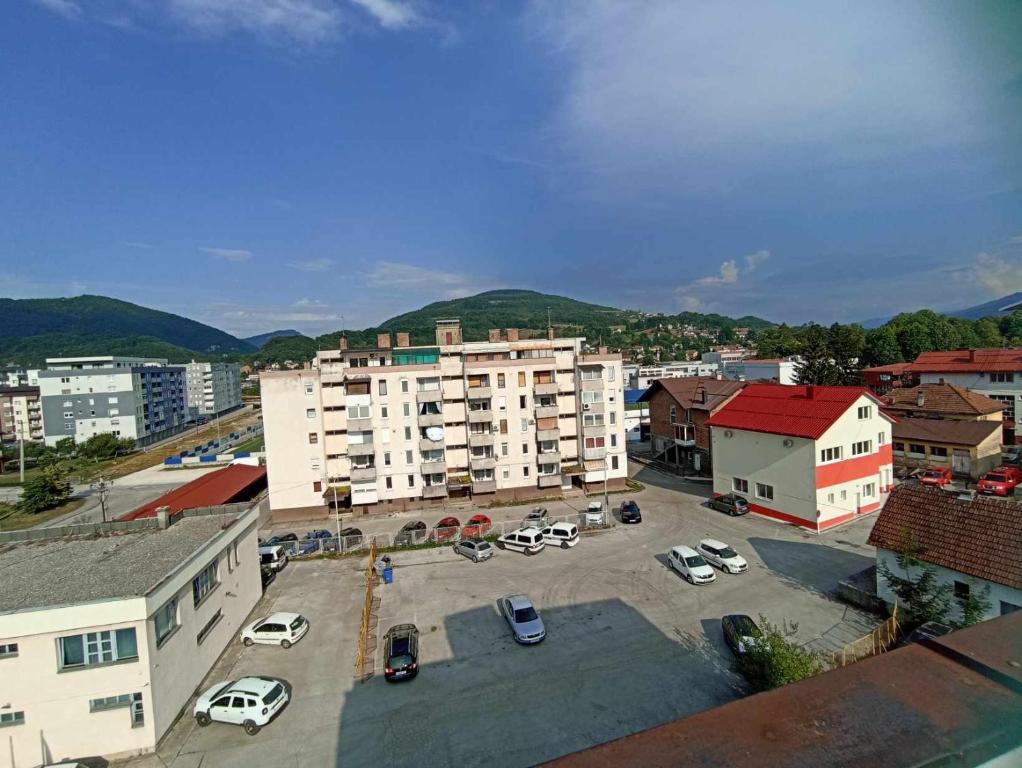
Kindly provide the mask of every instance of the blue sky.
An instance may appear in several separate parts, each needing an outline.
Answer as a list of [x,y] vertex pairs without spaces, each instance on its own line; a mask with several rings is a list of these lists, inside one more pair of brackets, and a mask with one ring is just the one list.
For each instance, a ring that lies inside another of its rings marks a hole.
[[366,326],[425,303],[500,287],[531,288],[616,306],[668,311],[694,309],[796,322],[861,320],[917,307],[958,308],[1022,289],[1022,6],[1016,2],[824,3],[568,2],[341,0],[16,0],[0,9],[0,253],[5,297],[104,294],[179,313],[243,336],[286,326],[313,333]]

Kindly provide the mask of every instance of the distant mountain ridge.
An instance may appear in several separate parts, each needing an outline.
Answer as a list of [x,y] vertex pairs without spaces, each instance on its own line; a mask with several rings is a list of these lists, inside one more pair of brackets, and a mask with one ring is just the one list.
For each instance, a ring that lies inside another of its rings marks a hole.
[[272,339],[277,338],[303,336],[305,335],[293,329],[277,330],[245,338],[241,340],[247,343],[258,349],[263,347],[266,343]]
[[[1022,292],[1017,292],[1007,296],[967,308],[957,310],[937,312],[946,316],[974,320],[981,319],[985,317],[1000,317],[1022,309]],[[869,329],[880,327],[890,321],[895,315],[865,320],[861,324],[864,328]]]

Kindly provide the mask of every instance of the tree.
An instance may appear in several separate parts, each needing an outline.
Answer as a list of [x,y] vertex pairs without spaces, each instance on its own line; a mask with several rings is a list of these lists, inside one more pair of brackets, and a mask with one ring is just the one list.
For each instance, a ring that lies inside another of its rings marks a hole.
[[25,482],[22,488],[22,496],[16,505],[19,511],[30,514],[35,514],[58,506],[69,498],[72,490],[71,485],[65,474],[54,468],[48,468]]
[[121,440],[111,433],[101,433],[92,436],[79,446],[79,455],[85,458],[97,460],[112,458],[123,445]]
[[869,366],[887,365],[903,361],[901,350],[894,329],[889,325],[885,325],[871,330],[866,333],[864,348],[864,363]]
[[829,352],[837,371],[837,377],[840,384],[848,386],[857,386],[863,383],[862,373],[865,345],[865,331],[859,324],[843,325],[835,323],[827,331]]
[[831,358],[829,344],[828,333],[822,326],[812,323],[803,328],[801,339],[801,361],[796,364],[796,380],[798,384],[817,385],[833,385],[838,383],[839,379],[838,370]]
[[[914,539],[907,537],[896,555],[897,565],[904,575],[897,573],[885,562],[880,563],[879,571],[898,598],[900,607],[902,611],[900,623],[905,631],[909,631],[928,621],[943,622],[950,608],[951,594],[950,586],[939,582],[935,568],[922,562],[920,558],[921,548]],[[918,570],[917,576],[913,578],[913,568]]]
[[755,689],[761,691],[775,688],[815,676],[824,670],[824,663],[819,654],[798,645],[792,639],[799,629],[797,623],[784,623],[781,627],[771,624],[761,614],[760,619],[760,633],[751,647],[747,647],[746,652],[738,657],[737,667]]
[[763,329],[757,333],[756,338],[758,356],[765,359],[787,357],[798,353],[800,348],[800,341],[794,330],[785,324],[779,326]]
[[960,619],[950,622],[957,629],[968,627],[983,621],[986,615],[993,605],[989,599],[990,587],[986,584],[982,592],[976,589],[974,583],[970,579],[968,595],[960,600]]
[[55,450],[58,455],[64,457],[69,457],[74,455],[76,451],[76,444],[73,437],[65,437],[57,441],[55,445]]
[[989,318],[983,318],[972,323],[972,327],[975,337],[974,346],[983,348],[1000,347],[1004,340],[996,319],[987,317]]

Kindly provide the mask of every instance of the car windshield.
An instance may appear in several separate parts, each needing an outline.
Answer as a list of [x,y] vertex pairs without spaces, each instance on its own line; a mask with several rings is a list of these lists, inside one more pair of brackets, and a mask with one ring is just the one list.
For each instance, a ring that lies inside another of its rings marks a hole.
[[725,558],[734,558],[738,556],[735,550],[726,546],[719,550],[720,557]]
[[1007,478],[1002,474],[989,474],[985,479],[989,481],[996,482],[1005,482]]
[[486,542],[481,542],[475,545],[475,546],[478,551],[485,551],[491,548],[490,544]]
[[290,623],[290,629],[294,631],[299,629],[305,624],[305,620],[303,617],[299,616]]
[[410,654],[401,654],[397,655],[392,655],[387,664],[392,668],[403,668],[412,664],[414,662]]
[[282,685],[278,683],[263,697],[263,703],[266,705],[271,705],[280,697],[283,691]]
[[735,620],[734,624],[736,632],[743,637],[752,637],[758,634],[758,629],[750,618],[743,616]]
[[524,608],[515,609],[514,614],[514,619],[516,623],[522,623],[534,621],[539,617],[533,607],[529,606]]
[[741,497],[732,497],[733,503],[737,506],[743,506],[747,504],[746,500]]
[[706,561],[700,555],[696,555],[689,557],[685,558],[685,563],[690,567],[706,566]]

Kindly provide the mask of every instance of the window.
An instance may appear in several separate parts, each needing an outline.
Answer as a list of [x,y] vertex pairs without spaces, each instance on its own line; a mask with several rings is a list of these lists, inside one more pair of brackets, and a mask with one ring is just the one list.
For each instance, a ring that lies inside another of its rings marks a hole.
[[403,408],[403,416],[405,417],[409,417],[410,415],[410,404],[408,403],[403,403],[402,410]]
[[1000,615],[1007,615],[1014,612],[1022,610],[1022,606],[1017,605],[1001,600],[1000,603]]
[[523,443],[522,446],[522,453],[526,455],[529,453],[529,448],[528,443]]
[[313,488],[314,492],[318,492],[317,493],[322,491],[322,482],[320,481],[314,481],[313,484]]
[[619,467],[619,459],[616,455],[611,457],[611,469],[616,471]]
[[311,382],[306,382],[304,386],[306,395],[312,395],[314,392],[314,384]]
[[524,395],[520,395],[519,398],[519,408],[524,410],[527,406],[526,401],[526,396]]
[[497,378],[497,385],[498,389],[504,389],[506,385],[505,377],[505,373],[498,373]]
[[502,475],[503,479],[509,479],[510,475],[510,469],[506,467],[502,469]]
[[616,411],[611,411],[609,415],[610,417],[609,422],[612,426],[616,424]]
[[886,442],[886,438],[885,433],[881,432],[879,433],[878,434],[878,442],[877,440],[878,445],[884,445]]
[[895,441],[892,445],[893,452],[900,453],[904,452],[904,442]]
[[0,727],[20,725],[24,723],[24,711],[15,711],[13,712],[0,712]]
[[676,417],[677,413],[677,409],[676,405],[671,404],[669,411],[670,422],[674,424],[677,420]]
[[612,433],[610,437],[611,437],[610,446],[612,447],[616,447],[617,445],[617,435],[616,433]]
[[528,466],[523,466],[523,477],[528,478],[529,476],[530,471]]
[[90,700],[89,704],[90,712],[101,711],[130,706],[136,695],[140,696],[140,694],[123,694],[114,696],[104,697]]
[[414,488],[415,484],[415,476],[410,474],[408,475],[407,476],[407,483],[409,488]]
[[307,419],[316,419],[316,408],[310,408],[306,410],[306,415]]
[[159,648],[163,643],[176,629],[178,624],[177,601],[175,597],[169,601],[153,615],[153,620],[154,624],[157,648]]
[[18,643],[8,643],[6,644],[0,644],[0,659],[18,656]]
[[112,397],[108,397],[108,403],[111,404],[118,404],[119,400],[117,396],[110,396]]
[[605,438],[601,436],[597,437],[586,437],[584,441],[585,448],[596,448],[605,447]]
[[134,628],[94,632],[58,638],[60,669],[69,669],[82,668],[120,661],[138,659],[136,633]]
[[498,410],[503,411],[507,409],[507,400],[506,396],[498,396]]
[[747,480],[742,478],[734,477],[732,481],[732,487],[733,491],[744,493],[748,493],[749,485]]
[[853,443],[852,448],[852,456],[866,454],[872,452],[872,441],[867,440]]
[[999,373],[995,372],[989,374],[991,382],[1002,383],[1012,383],[1014,380],[1014,373]]
[[384,452],[384,466],[391,466],[391,455],[389,451],[388,452]]
[[840,499],[844,502],[847,498],[847,491],[843,489],[840,493]]
[[968,583],[955,580],[953,586],[953,593],[955,598],[959,600],[967,600],[970,595],[970,587]]
[[947,458],[948,454],[948,449],[943,446],[930,446],[930,455],[934,457]]
[[518,387],[526,387],[526,375],[524,371],[518,371]]
[[875,495],[875,483],[867,483],[862,486],[862,498],[873,498]]
[[872,407],[868,405],[864,406],[859,406],[857,410],[857,416],[859,420],[865,420],[871,418]]
[[202,628],[197,634],[196,639],[197,644],[201,644],[219,622],[222,617],[222,609],[217,609],[217,610],[207,623]]
[[508,423],[507,419],[500,419],[500,434],[508,434]]
[[371,417],[371,408],[367,405],[352,405],[347,407],[347,417],[349,420],[354,419],[367,419]]
[[413,452],[410,450],[406,450],[405,455],[405,464],[413,464]]
[[411,440],[412,438],[411,432],[411,428],[407,425],[404,429],[404,439],[407,440]]
[[386,419],[388,418],[388,406],[384,405],[381,405],[381,418]]
[[382,379],[378,381],[378,394],[381,396],[387,396],[387,381]]
[[391,490],[392,488],[392,478],[388,475],[385,479],[385,486],[387,490]]
[[773,486],[761,483],[756,483],[756,495],[758,498],[772,501],[774,497],[774,491]]
[[821,449],[820,456],[821,463],[824,463],[839,460],[841,459],[842,451],[841,446],[838,447]]
[[925,445],[921,444],[909,444],[909,453],[923,455],[925,455],[926,450]]
[[308,433],[308,444],[313,445],[318,444],[318,433]]
[[310,458],[310,467],[312,470],[316,470],[320,469],[320,458]]
[[827,496],[827,503],[829,504],[833,504],[834,502],[834,494],[830,492]]
[[401,393],[409,393],[409,383],[407,379],[401,379],[400,383],[401,385]]
[[[203,600],[217,585],[217,561],[215,560],[208,565],[194,578],[192,583],[193,591],[193,601],[196,608]],[[320,485],[318,480],[314,485]],[[322,490],[314,487],[314,490]]]

